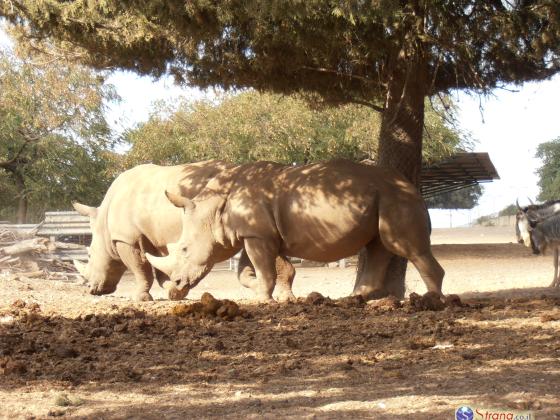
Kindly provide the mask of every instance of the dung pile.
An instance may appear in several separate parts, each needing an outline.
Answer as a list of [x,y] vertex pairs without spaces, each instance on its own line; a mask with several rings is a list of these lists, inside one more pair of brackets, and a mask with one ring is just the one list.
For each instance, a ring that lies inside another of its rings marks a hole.
[[178,304],[171,309],[171,314],[181,317],[186,317],[191,316],[197,318],[217,318],[231,321],[237,318],[245,318],[250,315],[246,312],[241,310],[235,302],[227,299],[221,300],[214,298],[211,294],[206,292],[201,297],[201,301],[188,304]]

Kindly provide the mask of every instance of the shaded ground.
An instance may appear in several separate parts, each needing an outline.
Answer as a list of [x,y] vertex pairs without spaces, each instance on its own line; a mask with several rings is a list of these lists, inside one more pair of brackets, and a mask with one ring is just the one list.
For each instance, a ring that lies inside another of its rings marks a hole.
[[[232,321],[172,315],[175,302],[134,303],[125,298],[131,285],[124,281],[117,296],[96,298],[87,294],[83,286],[55,281],[0,279],[0,417],[15,418],[59,416],[90,418],[282,417],[345,418],[453,418],[454,410],[461,405],[533,410],[538,418],[560,418],[560,291],[541,287],[549,283],[552,271],[550,259],[534,257],[521,246],[503,243],[497,244],[434,246],[436,254],[446,270],[446,293],[472,291],[462,295],[468,307],[450,307],[438,312],[359,304],[346,300],[319,305],[302,302],[296,304],[259,306],[241,299],[241,307],[249,314]],[[313,290],[338,298],[351,290],[353,269],[300,268],[295,283],[296,295],[304,295]],[[247,292],[238,286],[232,272],[214,273],[190,297],[198,297],[205,289],[222,298]],[[414,277],[415,269],[410,269],[408,289],[422,291]]]

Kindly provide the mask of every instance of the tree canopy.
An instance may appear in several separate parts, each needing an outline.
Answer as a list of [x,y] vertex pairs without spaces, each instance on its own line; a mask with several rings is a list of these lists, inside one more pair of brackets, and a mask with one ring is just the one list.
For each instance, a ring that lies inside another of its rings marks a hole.
[[103,113],[104,101],[116,98],[114,92],[98,75],[83,67],[27,58],[19,58],[5,51],[0,53],[0,169],[2,173],[0,215],[11,218],[16,210],[19,223],[26,222],[29,204],[33,215],[48,209],[67,208],[69,202],[77,197],[99,201],[103,195],[110,181],[111,143],[110,131]]
[[560,4],[551,0],[473,1],[349,1],[301,0],[289,1],[169,1],[125,2],[106,0],[101,3],[82,0],[69,2],[63,1],[13,0],[0,2],[0,13],[15,23],[30,25],[20,27],[36,41],[44,37],[58,39],[63,47],[78,46],[88,52],[78,56],[83,61],[100,68],[124,68],[156,76],[169,73],[198,86],[251,87],[284,92],[314,91],[335,102],[364,102],[374,105],[385,97],[387,86],[397,71],[407,71],[406,60],[421,54],[428,78],[424,95],[460,88],[487,90],[503,83],[515,83],[548,77],[559,70],[560,32]]
[[[269,160],[287,163],[306,163],[338,158],[345,158],[357,161],[364,159],[376,159],[378,138],[381,122],[379,114],[368,108],[352,104],[331,108],[311,108],[301,97],[294,95],[287,96],[250,91],[234,95],[224,95],[217,100],[185,101],[179,105],[162,103],[155,104],[149,120],[126,133],[125,139],[132,145],[126,157],[128,166],[146,162],[172,164],[214,158],[220,158],[239,163],[260,160]],[[438,111],[428,106],[425,129],[426,145],[423,151],[423,161],[429,163],[443,159],[460,150],[470,149],[471,145],[469,136],[449,126]]]
[[538,184],[540,189],[537,199],[541,201],[552,200],[556,200],[560,198],[560,138],[557,138],[551,141],[543,143],[538,146],[536,156],[542,160],[543,164],[537,171],[539,178]]

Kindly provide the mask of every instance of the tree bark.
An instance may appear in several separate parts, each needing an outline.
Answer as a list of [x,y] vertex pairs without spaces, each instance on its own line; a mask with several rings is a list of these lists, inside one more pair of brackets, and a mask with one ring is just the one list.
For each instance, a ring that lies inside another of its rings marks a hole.
[[[424,116],[424,102],[428,87],[427,64],[419,53],[415,58],[403,56],[402,52],[396,60],[394,70],[388,84],[388,90],[384,112],[382,116],[377,162],[379,166],[387,167],[397,170],[416,186],[419,187],[422,158],[422,140]],[[386,292],[399,298],[404,298],[407,259],[395,256],[391,260],[385,278],[385,286]],[[361,252],[359,256],[358,267],[362,267],[366,253]]]

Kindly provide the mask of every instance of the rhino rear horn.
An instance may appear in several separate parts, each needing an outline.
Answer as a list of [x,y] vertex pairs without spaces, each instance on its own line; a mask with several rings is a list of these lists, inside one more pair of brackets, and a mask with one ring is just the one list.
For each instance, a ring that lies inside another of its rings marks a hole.
[[72,204],[75,210],[82,215],[94,218],[97,216],[98,210],[96,207],[92,207],[82,204],[78,202],[73,202]]
[[173,262],[173,258],[169,255],[164,257],[159,257],[146,253],[146,257],[148,261],[152,266],[166,274],[167,276],[171,276],[174,266]]

